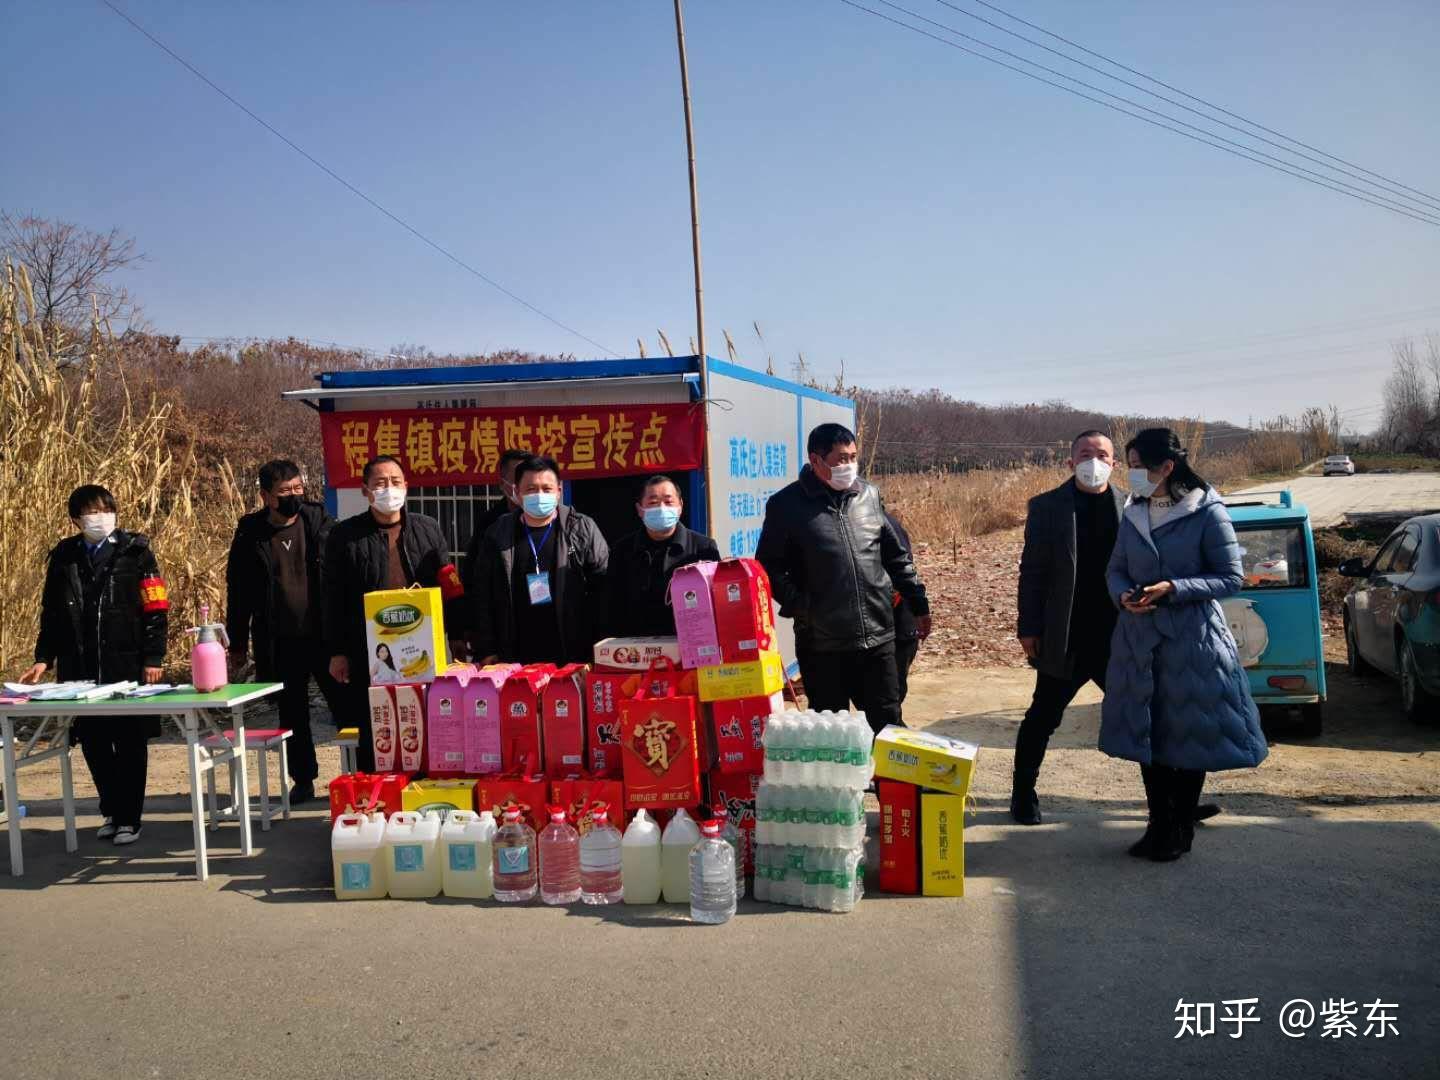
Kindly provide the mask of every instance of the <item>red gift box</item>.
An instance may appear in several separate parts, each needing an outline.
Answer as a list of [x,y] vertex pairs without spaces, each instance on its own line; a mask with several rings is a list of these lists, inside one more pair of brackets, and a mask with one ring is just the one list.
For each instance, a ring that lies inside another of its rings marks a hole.
[[[620,705],[621,754],[627,809],[670,809],[697,805],[701,799],[697,716],[698,702],[694,696],[676,694],[669,680],[664,680],[665,690],[653,695],[649,686],[642,686],[635,696],[623,699]],[[671,661],[662,657],[655,661],[646,677],[648,683],[658,669],[671,669],[678,675]]]
[[475,806],[477,811],[492,810],[497,823],[501,822],[505,810],[513,806],[521,809],[523,819],[538,833],[548,822],[546,807],[549,796],[549,783],[541,773],[509,776],[485,776],[477,780],[475,790]]
[[764,769],[764,757],[762,738],[766,722],[771,714],[784,711],[783,691],[767,697],[751,697],[710,703],[711,728],[716,748],[716,768],[725,773],[755,773]]
[[717,769],[708,774],[709,797],[710,805],[723,805],[732,821],[736,823],[745,835],[745,846],[746,874],[754,874],[754,841],[756,798],[762,776],[758,773],[745,774],[725,773]]
[[916,896],[921,892],[920,821],[919,787],[906,783],[882,779],[876,784],[880,806],[880,849],[879,887],[882,892]]
[[678,671],[670,669],[654,669],[643,672],[596,668],[590,670],[586,677],[586,730],[588,772],[593,776],[619,778],[623,773],[620,727],[620,705],[623,700],[634,696],[645,683],[655,693],[662,694],[673,684],[677,693],[694,694],[697,688],[697,677],[693,671]]
[[727,664],[757,660],[761,652],[774,649],[776,644],[770,582],[764,568],[753,558],[723,560],[715,571],[711,587],[715,623],[723,661]]
[[541,693],[541,716],[545,769],[547,776],[557,779],[581,775],[585,770],[585,682],[586,664],[570,664],[556,671]]
[[390,772],[378,774],[355,773],[338,776],[329,783],[331,824],[342,814],[365,814],[380,812],[387,816],[401,809],[401,792],[413,777],[407,773]]
[[540,717],[540,697],[555,669],[552,665],[530,665],[510,674],[501,688],[500,697],[501,716],[500,722],[502,773],[518,774],[525,770],[527,761],[543,762]]
[[620,781],[600,778],[580,777],[553,781],[550,786],[552,804],[563,807],[567,812],[569,819],[583,837],[593,826],[593,813],[602,806],[607,810],[610,825],[623,832],[628,822],[625,806],[624,784]]

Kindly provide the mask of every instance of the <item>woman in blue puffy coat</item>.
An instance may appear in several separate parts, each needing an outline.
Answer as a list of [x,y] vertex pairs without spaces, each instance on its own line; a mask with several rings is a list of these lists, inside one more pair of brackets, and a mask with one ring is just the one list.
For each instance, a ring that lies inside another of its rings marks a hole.
[[1175,433],[1165,428],[1143,429],[1127,445],[1131,490],[1108,569],[1108,590],[1121,611],[1112,641],[1099,745],[1104,753],[1140,763],[1149,812],[1147,830],[1129,853],[1168,862],[1191,850],[1195,811],[1207,772],[1258,766],[1268,753],[1255,704],[1219,601],[1242,589],[1242,568],[1236,537],[1224,502],[1192,469]]

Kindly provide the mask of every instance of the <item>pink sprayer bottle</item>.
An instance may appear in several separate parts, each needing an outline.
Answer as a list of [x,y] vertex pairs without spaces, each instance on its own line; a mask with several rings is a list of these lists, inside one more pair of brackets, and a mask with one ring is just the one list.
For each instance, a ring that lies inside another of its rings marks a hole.
[[228,635],[223,624],[209,622],[209,605],[202,604],[200,610],[200,624],[189,629],[197,637],[191,653],[192,683],[197,691],[208,692],[220,689],[228,684],[227,656],[226,652],[229,645]]

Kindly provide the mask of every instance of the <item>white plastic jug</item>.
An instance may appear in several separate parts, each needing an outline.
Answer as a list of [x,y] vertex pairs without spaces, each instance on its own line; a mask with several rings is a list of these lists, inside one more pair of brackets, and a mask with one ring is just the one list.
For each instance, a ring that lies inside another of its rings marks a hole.
[[441,847],[442,885],[444,896],[483,899],[493,896],[492,842],[496,828],[492,812],[487,810],[478,815],[471,811],[451,810],[441,827]]
[[700,830],[684,808],[679,808],[663,831],[661,847],[661,877],[663,898],[666,903],[690,903],[690,851],[700,839]]
[[442,883],[441,861],[439,856],[440,816],[433,812],[399,811],[391,816],[385,827],[384,850],[389,877],[389,895],[393,898],[430,898],[439,894]]
[[658,902],[661,894],[661,873],[662,855],[661,830],[642,808],[636,814],[623,836],[621,847],[623,898],[625,904],[653,904]]
[[385,826],[384,815],[378,812],[371,814],[346,814],[337,818],[332,829],[332,859],[335,895],[338,900],[378,899],[386,896],[388,887],[387,865],[382,848]]

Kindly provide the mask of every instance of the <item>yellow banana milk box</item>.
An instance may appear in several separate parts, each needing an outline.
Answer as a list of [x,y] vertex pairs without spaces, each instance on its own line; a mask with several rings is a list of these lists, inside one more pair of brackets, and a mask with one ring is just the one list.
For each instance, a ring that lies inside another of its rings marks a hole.
[[960,795],[921,792],[921,894],[927,896],[964,897],[964,813],[966,798]]
[[702,703],[751,697],[767,697],[784,689],[784,662],[780,654],[773,651],[761,651],[755,660],[702,667],[697,669],[699,696]]
[[876,735],[873,748],[873,757],[876,777],[909,783],[922,788],[963,796],[968,793],[979,745],[936,734],[889,725]]
[[368,681],[372,686],[408,682],[430,682],[447,668],[441,589],[437,588],[416,588],[400,590],[383,590],[365,593],[364,609],[368,651]]

